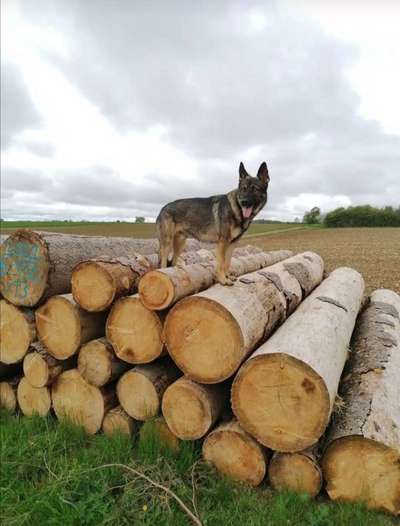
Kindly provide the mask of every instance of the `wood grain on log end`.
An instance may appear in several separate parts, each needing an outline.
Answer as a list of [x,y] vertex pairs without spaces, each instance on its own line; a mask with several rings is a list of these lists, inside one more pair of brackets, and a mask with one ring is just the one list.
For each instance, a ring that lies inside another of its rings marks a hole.
[[121,406],[117,406],[109,410],[106,414],[103,421],[102,428],[104,435],[111,436],[117,432],[128,436],[132,436],[135,431],[137,427],[137,423],[125,412]]
[[0,382],[0,407],[4,408],[13,413],[17,410],[17,387],[21,377],[17,376],[16,377],[6,380]]
[[132,364],[141,364],[151,362],[165,353],[162,335],[163,328],[162,317],[157,313],[146,308],[140,300],[138,294],[131,296],[119,299],[114,305],[108,317],[106,325],[106,332],[107,338],[112,344],[117,356],[121,359]]
[[326,489],[331,499],[347,501],[363,501],[371,508],[383,509],[396,515],[400,514],[400,453],[376,441],[358,436],[347,436],[333,441],[328,447],[322,459],[322,465],[324,477],[327,483]]
[[275,453],[270,461],[268,469],[269,480],[274,489],[281,490],[288,490],[300,493],[306,493],[314,497],[320,492],[322,485],[322,472],[317,462],[311,457],[306,454],[300,453]]
[[46,387],[37,388],[32,386],[24,376],[18,384],[17,393],[18,404],[21,410],[24,415],[29,416],[36,414],[43,417],[49,413],[51,406],[51,401],[50,390]]
[[4,300],[0,300],[0,361],[6,364],[11,364],[19,362],[23,359],[28,350],[29,346],[36,337],[36,330],[34,320],[34,315],[32,310],[18,308],[14,305]]
[[138,289],[141,300],[148,309],[155,310],[161,310],[166,308],[170,305],[174,298],[174,287],[173,283],[167,274],[156,270],[153,270],[144,275],[140,280]]
[[248,434],[241,427],[237,421],[234,420],[230,422],[222,424],[209,434],[204,441],[202,451],[204,459],[215,467],[221,473],[235,480],[243,482],[252,486],[256,486],[260,484],[265,477],[269,453]]
[[100,387],[118,378],[130,366],[117,358],[111,344],[104,338],[100,338],[91,341],[82,346],[79,352],[78,359],[78,369],[84,379],[89,383],[95,386]]
[[210,299],[197,295],[182,300],[171,309],[167,316],[164,328],[164,335],[168,351],[178,366],[189,378],[202,383],[214,383],[221,382],[229,377],[235,372],[244,356],[243,345],[243,337],[239,325],[231,314],[225,307]]
[[142,441],[151,444],[154,440],[159,445],[164,446],[175,454],[179,452],[181,442],[179,438],[171,431],[163,417],[158,417],[143,423],[139,431],[140,441]]

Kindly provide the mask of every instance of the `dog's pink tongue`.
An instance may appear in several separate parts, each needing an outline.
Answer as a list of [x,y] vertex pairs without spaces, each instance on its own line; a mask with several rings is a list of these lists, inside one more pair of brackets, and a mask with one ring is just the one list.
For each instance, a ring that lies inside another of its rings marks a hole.
[[243,217],[245,218],[249,218],[251,215],[252,211],[252,207],[243,207],[242,209]]

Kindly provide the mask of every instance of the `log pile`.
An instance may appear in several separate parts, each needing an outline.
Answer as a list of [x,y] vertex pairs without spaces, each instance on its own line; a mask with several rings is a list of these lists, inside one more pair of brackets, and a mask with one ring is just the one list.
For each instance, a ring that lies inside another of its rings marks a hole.
[[0,406],[29,416],[54,414],[82,426],[89,433],[140,435],[140,441],[162,443],[176,454],[183,440],[202,441],[203,459],[224,475],[256,487],[267,478],[273,487],[318,495],[325,482],[328,495],[335,500],[363,500],[370,506],[400,514],[400,331],[400,296],[393,291],[375,290],[366,309],[361,308],[364,289],[363,277],[353,269],[338,268],[325,278],[323,260],[312,251],[294,255],[288,251],[265,252],[250,246],[234,250],[231,270],[237,279],[232,287],[215,284],[215,253],[193,242],[174,268],[157,269],[156,242],[20,232],[8,237],[2,245],[2,286],[0,341]]

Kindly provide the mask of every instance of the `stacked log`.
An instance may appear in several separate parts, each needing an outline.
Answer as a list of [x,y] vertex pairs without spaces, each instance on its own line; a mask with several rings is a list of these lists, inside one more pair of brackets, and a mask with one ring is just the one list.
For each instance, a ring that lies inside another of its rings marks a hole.
[[139,431],[140,442],[146,444],[146,448],[156,445],[158,450],[160,445],[175,454],[179,452],[181,440],[170,430],[164,418],[162,417],[158,417],[144,422]]
[[24,376],[18,384],[17,393],[18,404],[20,409],[25,416],[32,416],[36,414],[43,417],[48,415],[50,411],[52,403],[49,388],[45,386],[37,388],[32,386]]
[[370,507],[383,509],[395,514],[400,514],[400,384],[399,380],[400,364],[400,296],[392,291],[382,289],[372,292],[370,304],[360,315],[352,343],[352,351],[347,369],[341,387],[342,409],[334,415],[326,443],[326,448],[322,461],[323,472],[327,483],[327,491],[331,499],[352,501],[363,500]]
[[23,370],[25,378],[30,384],[33,387],[39,388],[49,386],[53,383],[63,371],[74,367],[75,363],[75,359],[58,360],[48,353],[44,346],[39,342],[34,342],[30,347],[28,352],[25,356],[23,363]]
[[104,335],[104,329],[106,313],[102,312],[96,313],[90,313],[79,307],[73,299],[72,294],[65,294],[51,297],[47,302],[36,310],[36,324],[39,338],[41,342],[52,356],[60,360],[64,360],[74,355],[82,344]]
[[16,375],[16,376],[2,380],[0,383],[0,407],[6,409],[10,412],[14,413],[17,408],[17,390],[21,377],[20,375]]
[[163,326],[165,314],[152,311],[145,307],[140,300],[138,294],[122,298],[115,302],[107,319],[106,326],[106,335],[113,347],[117,356],[121,359],[132,364],[144,364],[152,362],[166,353],[163,340]]
[[[71,292],[71,272],[78,263],[101,257],[102,259],[120,257],[134,258],[137,253],[144,255],[158,253],[158,241],[154,239],[144,240],[129,238],[113,238],[52,233],[41,233],[28,230],[20,230],[11,234],[1,245],[1,264],[3,269],[0,290],[5,299],[16,305],[32,307],[52,296]],[[197,240],[187,240],[185,250],[196,250],[202,247]]]
[[168,386],[174,382],[181,374],[178,368],[173,364],[169,358],[165,358],[149,364],[136,366],[122,375],[117,384],[117,394],[119,402],[128,415],[137,420],[144,421],[152,418],[158,415],[161,407],[161,401],[164,393]]
[[30,309],[22,309],[4,300],[0,300],[0,361],[6,364],[14,364],[20,362],[24,357],[28,350],[30,345],[36,338],[35,318],[34,311]]
[[326,429],[336,396],[340,377],[347,358],[349,343],[363,295],[364,283],[362,276],[353,269],[339,268],[334,271],[301,305],[273,335],[270,339],[256,350],[241,368],[234,381],[232,388],[232,408],[242,427],[268,448],[284,452],[298,452],[316,443]]
[[273,488],[279,490],[288,490],[300,493],[306,493],[313,497],[319,494],[323,484],[322,471],[319,464],[320,454],[315,446],[296,453],[287,453],[275,452],[269,462],[268,471],[269,480]]
[[201,383],[219,383],[233,375],[247,355],[251,353],[297,306],[302,298],[302,290],[298,281],[290,272],[290,264],[296,263],[296,267],[305,268],[304,273],[314,278],[314,286],[318,285],[323,275],[323,261],[316,253],[304,253],[271,266],[266,269],[243,275],[231,288],[217,284],[204,291],[183,299],[170,310],[165,321],[164,336],[169,353],[175,362],[188,378]]
[[52,387],[52,396],[53,406],[56,416],[60,419],[67,419],[78,425],[82,425],[88,434],[95,434],[101,427],[104,416],[108,410],[117,405],[117,403],[113,386],[108,386],[100,388],[93,386],[85,381],[77,369],[72,369],[62,373],[55,382]]
[[[182,298],[209,288],[216,280],[216,258],[214,253],[203,251],[203,255],[199,252],[197,262],[193,254],[189,252],[187,261],[191,263],[186,265],[154,270],[145,274],[139,283],[139,293],[142,303],[151,310],[163,310],[172,305]],[[236,277],[274,264],[287,258],[293,254],[289,251],[259,252],[248,254],[248,250],[236,249],[231,261],[230,272]]]
[[252,486],[256,486],[260,484],[265,476],[268,462],[270,455],[270,451],[263,447],[249,434],[241,427],[237,420],[233,419],[220,425],[205,438],[202,450],[203,456],[206,461],[216,467],[219,472],[235,480],[246,483]]
[[118,405],[108,411],[104,417],[102,425],[102,429],[105,435],[110,436],[116,433],[120,433],[128,436],[132,436],[137,428],[137,422],[128,415],[123,409],[120,405]]
[[116,299],[132,294],[136,291],[140,277],[150,270],[156,267],[158,260],[158,254],[150,255],[146,257],[136,253],[135,256],[130,258],[125,257],[115,258],[104,260],[99,259],[84,261],[74,267],[71,280],[72,293],[75,300],[81,307],[90,312],[98,312],[107,310]]
[[82,346],[79,352],[77,368],[84,379],[89,383],[97,387],[101,387],[117,379],[129,368],[129,364],[118,359],[111,344],[104,338],[93,340]]
[[199,384],[185,377],[181,377],[167,388],[162,399],[162,412],[169,429],[179,438],[183,440],[196,440],[204,437],[220,417],[229,400],[230,389],[230,385],[225,384],[211,385],[205,385]]

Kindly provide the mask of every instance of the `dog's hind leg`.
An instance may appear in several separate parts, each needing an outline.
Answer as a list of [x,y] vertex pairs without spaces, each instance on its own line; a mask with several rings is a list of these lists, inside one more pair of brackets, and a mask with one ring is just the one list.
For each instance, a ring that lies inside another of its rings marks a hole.
[[181,233],[177,233],[174,237],[173,242],[173,253],[172,266],[176,266],[179,257],[183,250],[186,241],[186,237],[182,234]]
[[171,217],[167,215],[163,217],[157,219],[157,234],[159,241],[159,264],[160,268],[166,268],[168,265],[168,257],[172,250],[173,244],[175,225]]

